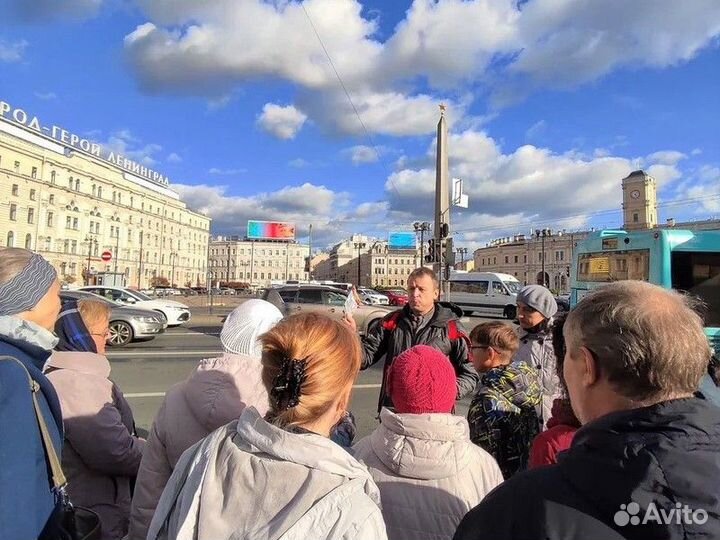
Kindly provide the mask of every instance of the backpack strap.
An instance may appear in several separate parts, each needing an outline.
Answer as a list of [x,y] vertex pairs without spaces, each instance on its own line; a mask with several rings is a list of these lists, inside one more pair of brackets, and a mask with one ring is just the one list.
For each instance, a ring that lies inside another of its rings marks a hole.
[[399,310],[392,313],[386,317],[382,324],[383,329],[390,332],[394,331],[397,327],[397,322],[401,314],[401,310]]
[[41,408],[38,399],[37,394],[40,390],[40,386],[31,376],[24,364],[14,357],[6,356],[2,356],[0,360],[4,360],[13,361],[21,367],[27,376],[35,413],[43,444],[47,460],[51,469],[54,487],[59,491],[63,490],[67,483],[66,478],[62,470],[61,463],[53,444],[51,436]]
[[472,355],[471,342],[469,336],[458,327],[456,320],[449,320],[448,323],[448,336],[451,341],[460,340],[464,341],[466,343],[468,354],[468,361],[472,363]]

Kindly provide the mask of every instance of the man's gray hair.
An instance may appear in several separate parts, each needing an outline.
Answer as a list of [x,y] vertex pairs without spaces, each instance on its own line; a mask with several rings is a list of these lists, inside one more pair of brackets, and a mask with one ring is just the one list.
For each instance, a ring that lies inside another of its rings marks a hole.
[[636,401],[661,401],[677,395],[693,393],[697,390],[701,377],[705,374],[712,352],[703,329],[703,321],[695,310],[697,302],[688,296],[640,281],[621,281],[609,284],[588,295],[570,312],[565,325],[566,338],[570,353],[574,355],[579,347],[585,346],[597,360],[601,377],[605,377],[622,396]]

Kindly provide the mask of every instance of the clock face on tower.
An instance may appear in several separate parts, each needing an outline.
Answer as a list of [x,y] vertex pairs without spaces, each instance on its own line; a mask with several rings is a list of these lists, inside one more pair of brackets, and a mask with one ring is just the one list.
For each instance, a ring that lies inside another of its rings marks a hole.
[[640,195],[640,191],[636,190],[633,190],[630,194],[633,199],[638,199]]

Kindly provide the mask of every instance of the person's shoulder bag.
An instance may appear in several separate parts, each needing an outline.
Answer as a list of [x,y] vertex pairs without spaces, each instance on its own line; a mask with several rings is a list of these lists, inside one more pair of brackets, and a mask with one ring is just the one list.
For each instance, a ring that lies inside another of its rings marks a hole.
[[63,471],[41,408],[37,396],[41,386],[32,378],[26,368],[18,359],[8,356],[1,356],[0,360],[13,361],[20,365],[27,375],[33,402],[36,417],[44,448],[46,459],[50,466],[52,475],[54,492],[60,503],[56,518],[56,540],[101,540],[101,525],[99,515],[90,509],[73,505],[70,501],[66,489],[67,481]]

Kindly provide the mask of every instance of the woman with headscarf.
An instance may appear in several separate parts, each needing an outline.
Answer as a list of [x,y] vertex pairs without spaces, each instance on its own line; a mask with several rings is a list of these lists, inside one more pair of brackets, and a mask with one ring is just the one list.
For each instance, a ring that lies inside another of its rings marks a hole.
[[105,354],[110,312],[108,303],[84,299],[65,303],[55,326],[59,342],[45,369],[45,373],[57,391],[62,407],[65,431],[62,465],[68,480],[67,490],[73,503],[94,510],[100,517],[103,540],[118,540],[127,534],[131,499],[131,484],[138,471],[145,441],[135,435],[133,415],[128,403],[115,383],[109,379],[111,368]]
[[[4,539],[19,539],[54,538],[56,534],[56,518],[59,514],[60,502],[54,490],[32,397],[34,391],[57,455],[61,454],[63,429],[60,405],[55,390],[41,371],[57,340],[52,331],[60,309],[59,284],[55,270],[43,257],[30,251],[17,248],[0,248],[0,358],[0,394],[0,502],[0,530]],[[28,374],[32,380],[32,392]]]
[[258,337],[272,328],[284,316],[278,308],[264,300],[252,299],[246,301],[232,311],[226,319],[220,334],[220,341],[225,353],[222,357],[202,360],[187,380],[172,387],[168,392],[155,418],[141,464],[132,505],[129,540],[144,540],[161,494],[177,463],[184,451],[216,429],[239,417],[246,406],[254,406],[262,415],[268,410],[268,396],[261,379],[261,344]]
[[238,419],[219,429],[183,454],[162,495],[146,539],[199,540],[227,540],[231,538],[341,540],[387,539],[379,506],[380,496],[376,485],[366,468],[347,452],[329,439],[331,431],[345,413],[361,361],[360,344],[356,334],[345,324],[318,313],[309,312],[289,317],[262,336],[262,382],[269,395],[270,407],[264,418],[256,408],[247,406]]

